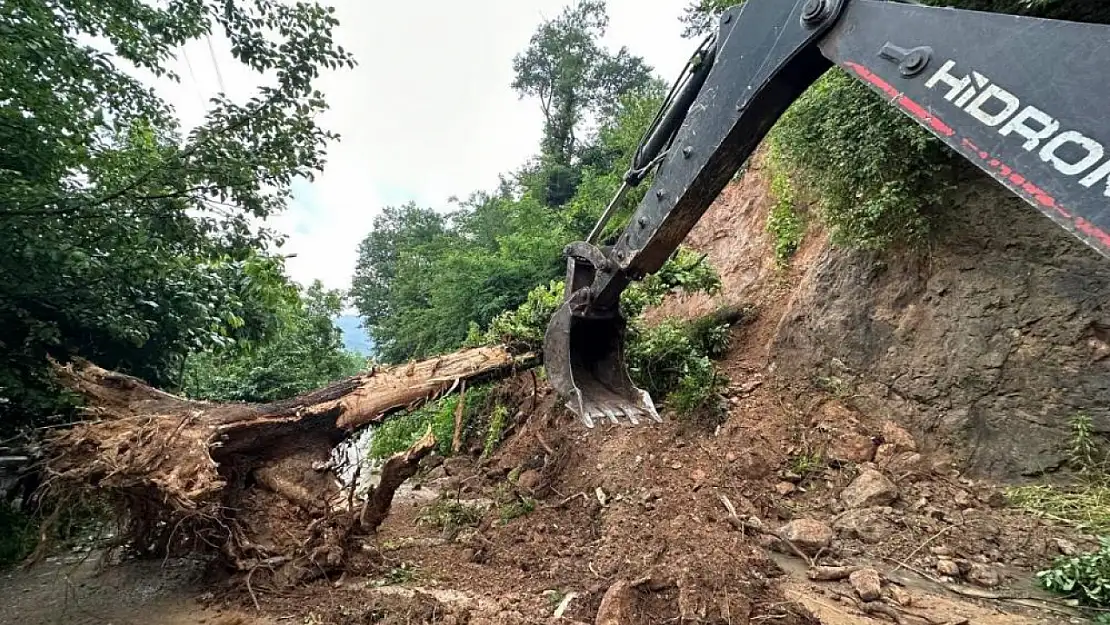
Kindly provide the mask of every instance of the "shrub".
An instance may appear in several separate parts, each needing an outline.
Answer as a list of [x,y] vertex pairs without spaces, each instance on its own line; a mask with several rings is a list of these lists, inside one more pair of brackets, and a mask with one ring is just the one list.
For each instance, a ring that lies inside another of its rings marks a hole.
[[33,519],[27,515],[5,504],[0,503],[0,568],[4,568],[19,562],[32,553],[37,541],[38,529]]
[[[777,161],[788,164],[790,178],[820,200],[817,204],[818,215],[828,227],[833,243],[868,249],[881,249],[893,244],[915,244],[923,242],[931,230],[930,207],[945,200],[950,189],[953,155],[945,145],[845,72],[835,69],[821,78],[790,107],[768,136]],[[778,216],[782,218],[783,248],[788,250],[792,226],[780,207]]]
[[773,165],[770,190],[775,202],[768,216],[766,228],[771,236],[777,262],[780,266],[786,264],[796,251],[804,235],[805,229],[802,221],[795,209],[795,193],[784,167],[780,165]]
[[1077,601],[1081,605],[1100,608],[1110,607],[1110,538],[1104,537],[1100,539],[1101,546],[1097,551],[1072,557],[1058,559],[1049,569],[1038,572],[1036,576],[1039,583],[1046,589],[1066,596]]

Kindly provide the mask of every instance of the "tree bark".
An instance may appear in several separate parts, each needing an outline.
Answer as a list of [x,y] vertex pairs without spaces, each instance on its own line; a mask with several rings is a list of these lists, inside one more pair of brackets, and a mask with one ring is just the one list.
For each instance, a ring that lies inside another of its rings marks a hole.
[[[54,366],[62,383],[85,398],[88,420],[51,435],[44,445],[46,484],[42,497],[58,501],[97,495],[117,505],[124,523],[123,537],[135,548],[157,551],[150,556],[217,546],[230,564],[259,581],[263,564],[282,583],[299,579],[297,572],[329,570],[357,551],[344,543],[360,522],[340,488],[330,461],[333,448],[355,429],[384,420],[395,411],[411,408],[454,391],[459,385],[502,378],[539,364],[535,354],[515,355],[502,347],[480,347],[361,374],[291,399],[265,404],[219,403],[190,400],[155,389],[133,377],[105,370],[86,361]],[[395,489],[415,472],[418,461],[437,444],[433,436],[400,458],[387,461],[382,484],[374,493],[363,519],[374,529],[385,517]]]

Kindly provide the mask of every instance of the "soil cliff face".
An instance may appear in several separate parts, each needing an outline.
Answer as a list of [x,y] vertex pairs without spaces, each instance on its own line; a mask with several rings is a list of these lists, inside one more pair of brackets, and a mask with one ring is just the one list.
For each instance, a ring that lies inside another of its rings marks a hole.
[[789,268],[777,271],[764,225],[772,201],[767,194],[767,174],[758,164],[725,191],[687,239],[689,244],[708,253],[725,280],[725,291],[713,302],[704,297],[668,303],[658,314],[703,312],[722,302],[754,304],[760,308],[761,320],[738,341],[727,368],[762,372],[800,395],[816,386],[836,393],[862,411],[902,422],[930,446],[950,446],[961,456],[967,470],[994,477],[1013,478],[1056,470],[1065,458],[1070,419],[1080,411],[1092,416],[1097,431],[1110,432],[1110,263],[986,177],[977,173],[961,185],[960,198],[941,215],[938,235],[926,252],[871,254],[835,248],[813,227]]

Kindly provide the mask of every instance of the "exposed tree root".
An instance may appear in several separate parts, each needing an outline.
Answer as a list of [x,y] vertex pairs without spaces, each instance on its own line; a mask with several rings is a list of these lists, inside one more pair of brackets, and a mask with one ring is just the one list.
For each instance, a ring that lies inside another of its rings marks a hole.
[[454,390],[462,383],[501,378],[538,363],[535,355],[514,355],[503,349],[486,347],[460,351],[433,359],[365,373],[289,400],[265,404],[223,404],[189,400],[153,388],[136,379],[82,362],[55,366],[62,383],[85,397],[90,420],[53,434],[46,442],[43,497],[55,501],[94,496],[110,502],[118,514],[121,544],[133,553],[160,556],[190,552],[215,554],[228,567],[251,579],[252,589],[287,585],[352,565],[368,551],[352,543],[353,536],[373,531],[386,516],[396,488],[416,471],[417,462],[436,445],[430,433],[411,449],[387,461],[380,484],[362,510],[353,510],[351,498],[342,492],[330,461],[332,449],[356,428],[381,421],[395,411],[416,406]]

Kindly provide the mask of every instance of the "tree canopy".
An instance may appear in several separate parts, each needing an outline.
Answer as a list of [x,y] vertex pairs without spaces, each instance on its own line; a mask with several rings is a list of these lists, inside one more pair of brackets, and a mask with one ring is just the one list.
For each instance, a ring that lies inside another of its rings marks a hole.
[[[0,8],[0,246],[0,391],[0,426],[65,410],[46,373],[47,357],[84,356],[105,367],[136,374],[159,386],[176,387],[186,354],[240,340],[259,340],[276,327],[267,308],[288,283],[266,257],[281,238],[259,224],[286,205],[293,179],[310,179],[324,165],[326,144],[338,137],[315,122],[327,105],[314,83],[323,69],[353,68],[355,60],[331,39],[337,23],[331,9],[312,2],[177,0],[154,4],[138,0],[92,3],[76,0],[10,0]],[[178,80],[166,67],[178,47],[191,40],[221,34],[229,40],[235,59],[258,73],[263,86],[246,102],[234,102],[221,93],[210,101],[205,122],[185,133],[172,108],[137,74]],[[259,288],[259,272],[268,274],[270,289]]]

